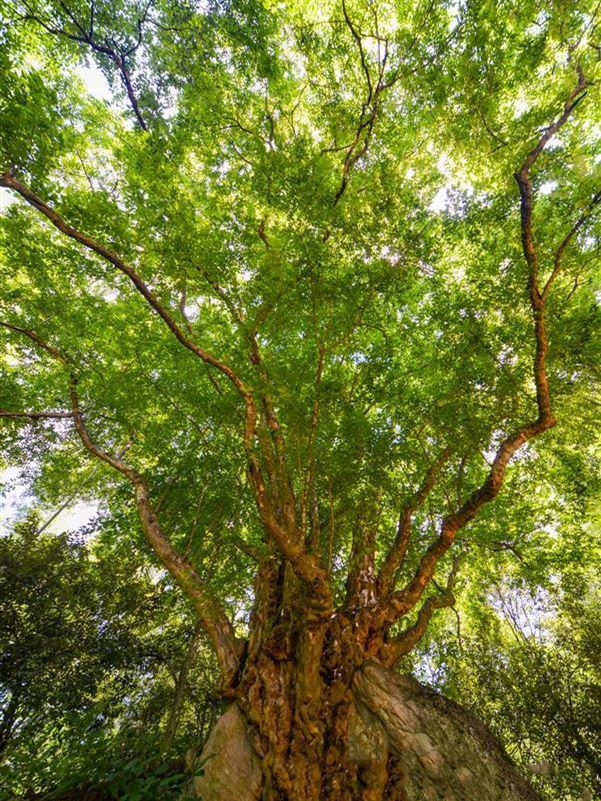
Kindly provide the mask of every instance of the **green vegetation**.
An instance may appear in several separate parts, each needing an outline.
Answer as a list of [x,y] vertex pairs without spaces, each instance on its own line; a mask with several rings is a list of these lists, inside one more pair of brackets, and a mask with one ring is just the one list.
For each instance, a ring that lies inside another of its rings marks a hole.
[[[169,796],[168,785],[182,785],[185,752],[191,748],[195,752],[220,708],[212,690],[216,672],[210,654],[199,648],[199,637],[181,601],[165,577],[103,539],[109,528],[96,540],[37,532],[41,525],[37,515],[31,515],[0,541],[0,629],[2,709],[0,784],[2,798],[53,791],[56,797],[80,798],[85,789],[90,797],[131,799],[126,792],[146,788],[138,800]],[[181,699],[176,692],[178,685],[186,690]]]
[[[294,801],[331,798],[322,752],[332,745],[331,676],[364,659],[410,671],[476,712],[499,735],[511,756],[554,801],[576,801],[600,790],[601,774],[599,655],[599,394],[600,9],[594,1],[485,0],[272,2],[257,0],[0,0],[0,466],[19,474],[18,513],[0,537],[0,798],[170,799],[187,792],[205,738],[227,700],[238,699],[268,744],[269,691],[256,709],[252,686],[270,663],[295,665],[279,704],[303,697],[307,716],[276,735],[321,768],[318,778]],[[90,505],[90,520],[76,532],[62,533],[62,516],[44,527],[54,509],[77,502]],[[274,760],[271,798],[290,799],[282,767]],[[336,652],[337,643],[355,638],[353,656]]]

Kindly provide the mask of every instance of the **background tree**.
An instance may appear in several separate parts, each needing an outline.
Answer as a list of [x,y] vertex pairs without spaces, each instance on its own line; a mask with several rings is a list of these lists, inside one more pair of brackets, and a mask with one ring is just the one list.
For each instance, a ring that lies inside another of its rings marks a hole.
[[547,796],[560,799],[594,797],[599,779],[599,707],[597,610],[599,604],[597,583],[591,571],[597,545],[586,536],[586,527],[576,520],[569,524],[564,510],[564,528],[555,543],[555,551],[547,554],[554,571],[545,577],[530,563],[518,544],[503,548],[504,559],[494,545],[481,548],[477,568],[470,578],[470,594],[459,593],[454,616],[438,619],[404,666],[440,689],[444,694],[466,703],[499,735],[511,755]]
[[[263,5],[252,2],[210,5],[23,2],[3,31],[2,187],[19,199],[3,218],[4,415],[7,459],[35,466],[39,498],[54,501],[66,492],[106,499],[116,539],[140,546],[138,532],[187,598],[217,657],[222,697],[236,701],[260,764],[263,799],[397,799],[409,792],[397,748],[364,760],[353,758],[349,732],[366,682],[416,649],[437,609],[454,605],[454,587],[481,542],[516,549],[513,539],[495,533],[516,514],[498,498],[514,459],[513,480],[541,514],[557,483],[547,463],[593,441],[591,410],[595,376],[594,216],[600,196],[595,180],[596,9],[581,3],[541,10],[535,3]],[[93,58],[116,92],[113,105],[86,98],[73,68]],[[547,550],[556,530],[542,530],[520,542],[534,563]],[[99,466],[92,476],[85,455]]]
[[[0,764],[1,798],[38,797],[51,790],[63,797],[123,797],[128,784],[138,786],[143,778],[136,774],[146,767],[148,792],[139,798],[154,797],[167,768],[171,785],[174,771],[182,776],[182,754],[196,744],[219,709],[211,691],[216,672],[210,653],[199,651],[198,635],[176,592],[156,570],[148,570],[125,552],[118,556],[106,540],[108,524],[93,546],[75,538],[49,533],[39,533],[40,519],[33,513],[0,541],[1,653],[0,669],[2,750]],[[185,695],[189,683],[195,686]],[[197,659],[190,665],[192,652]]]

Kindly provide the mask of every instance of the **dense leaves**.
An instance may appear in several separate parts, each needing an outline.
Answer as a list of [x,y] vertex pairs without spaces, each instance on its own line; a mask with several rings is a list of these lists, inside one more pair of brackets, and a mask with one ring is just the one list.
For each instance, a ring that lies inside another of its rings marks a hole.
[[[151,793],[181,784],[173,778],[185,747],[195,746],[219,708],[211,693],[215,670],[209,654],[200,650],[189,620],[168,583],[157,571],[146,570],[126,555],[111,554],[106,547],[87,548],[80,539],[54,533],[39,533],[39,520],[33,513],[0,542],[0,651],[1,720],[0,727],[2,798],[11,798],[25,791],[31,794],[52,788],[58,794],[84,792],[97,785],[107,797],[125,800],[127,788],[145,780],[148,791],[138,799],[156,797]],[[184,680],[186,695],[178,701],[176,687]],[[190,649],[195,661],[185,658]]]
[[[105,723],[100,734],[83,726],[103,698],[102,714],[126,727],[131,697],[137,727],[144,719],[159,740],[169,724],[160,707],[170,693],[162,659],[182,663],[194,625],[187,607],[144,539],[128,479],[85,449],[74,427],[69,388],[75,374],[81,415],[96,447],[124,459],[143,477],[167,538],[226,610],[238,637],[246,636],[256,560],[272,548],[249,485],[244,396],[222,368],[225,364],[253,396],[268,399],[286,446],[286,475],[297,501],[301,533],[339,601],[344,597],[354,530],[366,507],[375,511],[377,567],[394,541],[399,512],[444,448],[453,448],[427,501],[414,512],[414,533],[398,581],[409,581],[442,522],[484,481],[502,439],[538,415],[532,369],[535,346],[515,173],[585,75],[587,84],[558,135],[550,140],[531,170],[534,232],[543,287],[574,224],[545,308],[550,345],[546,368],[557,426],[524,447],[511,465],[500,497],[458,534],[457,611],[464,619],[463,647],[444,666],[444,685],[462,701],[472,698],[524,760],[566,760],[553,787],[557,798],[576,798],[582,789],[574,767],[586,762],[589,782],[599,765],[565,741],[564,707],[587,750],[591,724],[586,701],[594,679],[578,640],[592,635],[575,610],[598,561],[595,526],[584,523],[598,497],[598,332],[599,50],[598,10],[594,2],[298,2],[286,4],[241,0],[217,2],[5,0],[0,6],[0,174],[33,192],[36,200],[3,187],[0,238],[0,411],[4,465],[19,469],[32,506],[43,511],[77,500],[101,505],[102,515],[81,543],[45,531],[29,516],[1,543],[3,603],[0,692],[6,721],[14,717],[10,769],[19,774],[13,792],[47,789],[54,780],[27,773],[27,756],[43,740],[66,752],[109,748]],[[512,636],[498,618],[494,587],[505,596],[542,592],[544,611],[556,617],[544,638]],[[117,256],[155,298],[154,306],[114,261],[59,227],[39,204],[48,203],[68,226]],[[420,654],[447,647],[455,614],[442,611]],[[428,593],[441,593],[452,565],[445,555]],[[276,441],[265,402],[256,441]],[[212,364],[181,343],[166,315],[182,335],[212,357]],[[208,677],[199,698],[208,706]],[[414,616],[395,625],[406,631]]]

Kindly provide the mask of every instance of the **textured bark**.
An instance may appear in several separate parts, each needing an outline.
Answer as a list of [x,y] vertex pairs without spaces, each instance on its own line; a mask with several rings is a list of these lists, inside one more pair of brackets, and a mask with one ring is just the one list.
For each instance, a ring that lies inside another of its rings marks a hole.
[[[325,729],[326,736],[317,769],[327,779],[313,798],[351,799],[359,801],[520,801],[540,801],[540,797],[520,775],[491,732],[469,712],[410,678],[398,675],[373,663],[367,663],[353,675],[346,706],[343,755],[332,730]],[[195,779],[195,794],[205,801],[261,801],[265,798],[306,798],[306,787],[292,787],[289,795],[266,795],[265,771],[269,778],[273,765],[272,756],[260,757],[255,748],[256,737],[237,704],[232,704],[217,724],[203,752],[203,758],[210,757],[204,776]],[[274,737],[290,724],[291,715],[280,717],[274,709]],[[328,755],[335,754],[339,760],[336,775],[328,777]],[[294,751],[286,754],[289,770],[293,772]]]

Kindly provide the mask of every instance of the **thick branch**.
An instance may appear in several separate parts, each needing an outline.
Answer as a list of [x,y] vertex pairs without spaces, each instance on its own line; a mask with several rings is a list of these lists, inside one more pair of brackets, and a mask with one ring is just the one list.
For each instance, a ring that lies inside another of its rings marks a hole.
[[235,324],[250,347],[249,358],[261,382],[261,394],[262,416],[267,430],[259,430],[258,437],[268,480],[270,492],[264,492],[259,499],[260,488],[265,484],[258,458],[253,458],[253,473],[256,477],[250,482],[255,494],[260,513],[263,519],[262,507],[268,509],[271,517],[289,531],[289,536],[296,531],[296,503],[287,468],[284,438],[269,390],[269,377],[263,361],[257,338],[257,329],[255,325],[250,325],[226,291],[204,271],[199,270],[226,306]]
[[402,657],[410,653],[425,635],[430,621],[435,611],[442,608],[455,606],[455,597],[453,593],[453,588],[458,567],[458,560],[455,560],[444,593],[427,598],[420,609],[415,624],[396,638],[388,640],[382,648],[380,655],[384,664],[392,666]]
[[307,598],[307,604],[311,612],[319,617],[327,616],[332,608],[332,596],[327,574],[319,565],[314,555],[308,554],[303,545],[292,532],[278,521],[269,498],[256,454],[251,453],[249,464],[249,480],[254,490],[260,517],[266,532],[278,550],[290,564],[295,572],[304,583],[310,591]]
[[313,484],[314,451],[319,415],[319,393],[323,370],[324,358],[324,349],[322,345],[318,345],[318,362],[316,371],[314,396],[309,435],[307,447],[307,458],[301,502],[300,517],[300,525],[302,534],[306,534],[306,524],[309,498],[312,492]]
[[451,448],[445,448],[438,458],[427,471],[423,484],[411,497],[402,509],[399,518],[396,538],[380,570],[378,578],[378,596],[383,599],[393,589],[396,575],[405,558],[411,537],[413,514],[422,505],[434,486],[442,468],[451,454]]
[[242,397],[246,400],[250,393],[242,381],[229,366],[214,357],[187,337],[169,313],[135,270],[111,250],[84,233],[71,226],[50,206],[26,186],[9,174],[1,174],[0,179],[0,186],[14,190],[27,202],[39,211],[60,231],[113,265],[117,270],[126,275],[139,293],[159,316],[181,344],[207,364],[219,370],[230,380]]
[[190,562],[175,550],[162,528],[152,504],[148,487],[143,477],[120,458],[112,456],[95,445],[88,432],[80,411],[76,380],[73,376],[70,383],[70,395],[75,426],[80,439],[88,451],[124,475],[133,485],[135,498],[144,533],[153,550],[165,567],[192,602],[199,619],[213,644],[221,671],[224,684],[226,688],[238,671],[240,652],[233,627],[228,618],[210,593]]
[[[535,146],[527,155],[519,170],[515,174],[520,194],[521,228],[522,247],[529,274],[528,285],[530,302],[534,325],[535,351],[533,369],[535,383],[538,414],[536,420],[525,424],[503,440],[498,449],[487,477],[481,486],[473,492],[464,504],[444,519],[438,539],[432,543],[423,556],[412,579],[405,588],[393,594],[387,606],[382,605],[377,613],[378,623],[388,625],[415,607],[433,576],[439,561],[452,545],[458,532],[474,519],[483,507],[498,495],[503,485],[507,467],[511,459],[524,444],[554,426],[556,422],[552,412],[546,365],[548,345],[545,317],[545,305],[546,295],[540,291],[538,276],[538,254],[534,241],[532,225],[533,198],[529,171],[550,139],[566,122],[584,96],[588,81],[579,69],[577,85],[568,97],[561,115],[545,130]],[[566,246],[574,234],[570,233],[567,238]]]
[[[249,465],[249,480],[254,491],[258,510],[266,532],[282,555],[289,561],[293,569],[308,586],[314,590],[314,603],[321,612],[331,608],[331,593],[326,573],[318,565],[314,557],[307,554],[303,546],[296,541],[291,531],[280,524],[266,489],[262,471],[253,446],[256,424],[256,409],[253,397],[242,382],[226,367],[222,365],[226,374],[244,396],[246,407],[246,422],[244,436],[244,443]],[[78,432],[88,450],[110,465],[124,474],[136,486],[137,474],[130,474],[124,470],[124,463],[103,452],[96,453],[92,442],[85,432],[85,427],[78,427]],[[137,275],[114,254],[96,243],[90,249],[100,248],[103,256],[128,275],[132,273],[138,279],[143,296],[155,298]],[[62,353],[45,342],[32,331],[7,323],[2,323],[7,327],[23,333],[56,358],[68,364],[68,360]],[[198,347],[189,341],[171,318],[157,302],[159,313],[180,341],[196,353]],[[79,241],[80,234],[69,227],[48,207],[42,204],[50,213],[57,217],[61,224],[60,231],[64,226],[78,236],[68,233]],[[136,494],[139,510],[141,501]],[[216,360],[211,357],[209,363],[213,364]]]
[[363,607],[370,607],[374,603],[376,596],[376,580],[374,568],[375,556],[375,547],[379,510],[379,506],[377,503],[372,506],[362,510],[357,517],[353,533],[353,542],[346,586],[345,608],[356,610]]
[[5,323],[1,323],[6,327],[21,333],[55,358],[71,368],[69,391],[73,419],[76,431],[84,446],[91,454],[125,476],[133,486],[136,503],[146,539],[161,562],[192,602],[198,617],[214,647],[222,675],[224,689],[228,687],[239,670],[240,647],[232,625],[189,561],[175,550],[162,528],[150,499],[150,494],[144,478],[119,455],[113,456],[96,445],[90,436],[82,417],[77,390],[77,379],[71,367],[70,360],[61,351],[47,343],[32,330]]
[[[231,368],[189,339],[135,270],[111,250],[68,224],[56,211],[12,175],[1,174],[0,185],[12,189],[22,196],[28,203],[38,210],[60,231],[111,263],[117,270],[126,275],[151,308],[155,311],[180,343],[197,356],[206,364],[216,368],[227,377],[244,400],[246,413],[245,417],[244,446],[249,465],[249,474],[261,518],[267,531],[280,551],[290,562],[301,578],[313,586],[316,582],[320,587],[319,595],[325,599],[323,577],[317,575],[320,570],[316,564],[293,539],[290,531],[285,531],[278,522],[274,509],[266,492],[262,472],[254,448],[257,414],[256,405],[251,391]],[[277,447],[281,447],[281,437],[278,431],[279,427],[268,406],[270,427]]]

